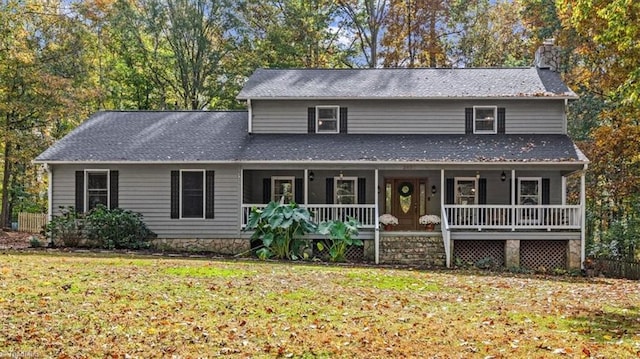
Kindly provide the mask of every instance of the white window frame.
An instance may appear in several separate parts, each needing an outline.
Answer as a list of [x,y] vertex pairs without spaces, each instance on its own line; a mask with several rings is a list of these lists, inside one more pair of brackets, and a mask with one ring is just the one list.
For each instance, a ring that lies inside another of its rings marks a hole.
[[[189,219],[189,220],[193,219],[197,220],[201,219],[205,219],[206,209],[206,200],[207,196],[206,189],[206,170],[202,169],[180,169],[179,188],[179,218],[182,219]],[[203,188],[202,190],[203,194],[202,213],[202,217],[183,217],[183,211],[184,213],[183,204],[183,172],[201,172],[203,177]]]
[[542,177],[519,177],[518,180],[517,186],[518,190],[517,195],[517,201],[518,205],[525,205],[522,200],[522,181],[537,181],[538,185],[537,201],[537,205],[542,205]]
[[281,180],[287,180],[291,182],[291,193],[292,197],[290,201],[295,202],[296,195],[295,180],[295,176],[272,176],[271,179],[271,200],[279,203],[281,198],[275,198],[276,190],[276,184],[275,186],[276,181]]
[[[497,106],[473,106],[473,133],[476,134],[496,134],[497,132]],[[493,119],[493,130],[477,130],[476,128],[477,120],[476,114],[478,109],[482,109],[484,110],[488,109],[492,109],[494,114]]]
[[333,203],[335,204],[339,204],[338,201],[338,181],[352,181],[353,183],[354,197],[354,201],[353,205],[359,203],[358,192],[358,178],[356,177],[348,177],[344,176],[342,177],[336,176],[338,177],[334,177],[334,192],[333,196],[334,200]]
[[[316,133],[334,134],[340,132],[340,106],[334,105],[322,105],[315,107],[316,114],[315,115],[315,127]],[[320,130],[319,125],[320,119],[319,115],[320,113],[320,109],[334,109],[336,113],[336,127],[335,131]]]
[[459,200],[460,199],[460,195],[458,190],[459,184],[459,182],[464,181],[473,181],[474,183],[475,192],[474,199],[474,205],[478,205],[478,178],[476,177],[455,177],[454,180],[454,203],[462,205]]
[[110,189],[110,169],[85,169],[84,172],[84,207],[86,212],[90,211],[89,206],[89,175],[93,173],[106,173],[107,183],[107,189],[106,187],[107,196],[106,207],[110,210],[110,200],[111,196]]

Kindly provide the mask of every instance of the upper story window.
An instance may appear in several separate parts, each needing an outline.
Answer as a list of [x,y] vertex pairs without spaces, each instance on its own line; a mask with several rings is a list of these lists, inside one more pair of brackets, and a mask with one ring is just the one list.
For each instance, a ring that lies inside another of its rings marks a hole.
[[100,204],[109,207],[109,170],[85,170],[86,181],[85,179],[86,187],[86,198],[87,200],[86,207],[87,212]]
[[272,191],[272,196],[271,200],[276,202],[289,203],[293,202],[295,197],[295,177],[281,176],[275,176],[271,178],[272,184],[271,183]]
[[316,106],[316,133],[338,133],[340,126],[340,106]]
[[497,133],[497,106],[474,106],[473,109],[473,129],[474,133],[479,134],[493,134]]

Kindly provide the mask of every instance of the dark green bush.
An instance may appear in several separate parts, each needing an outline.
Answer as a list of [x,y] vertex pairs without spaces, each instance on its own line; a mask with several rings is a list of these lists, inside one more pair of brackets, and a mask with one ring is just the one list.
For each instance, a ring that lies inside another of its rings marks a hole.
[[101,205],[99,205],[87,214],[85,218],[85,232],[90,245],[101,248],[112,249],[139,249],[148,248],[150,244],[149,241],[156,236],[146,225],[142,220],[142,214],[119,208],[109,209]]
[[82,214],[78,214],[72,206],[68,207],[64,207],[60,207],[60,215],[55,215],[46,225],[42,234],[51,239],[53,246],[74,247],[78,247],[82,242],[84,237],[83,233],[84,219]]

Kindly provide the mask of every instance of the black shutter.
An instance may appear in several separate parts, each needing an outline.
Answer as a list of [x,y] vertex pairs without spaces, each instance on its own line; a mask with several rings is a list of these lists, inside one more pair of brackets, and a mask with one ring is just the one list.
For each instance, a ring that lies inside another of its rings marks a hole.
[[271,178],[264,178],[263,181],[263,203],[266,204],[270,202],[271,200]]
[[210,219],[214,218],[214,213],[215,213],[214,209],[215,187],[215,171],[205,171],[205,196],[206,194],[205,203],[205,218]]
[[303,178],[296,178],[295,181],[295,202],[298,204],[302,204],[304,201],[304,193],[305,189],[304,187]]
[[550,204],[550,179],[548,178],[543,178],[542,181],[542,205],[546,205]]
[[512,192],[513,188],[512,187],[512,182],[510,178],[509,181],[509,194],[508,192],[509,197],[508,200],[509,204],[513,205],[513,197]]
[[339,114],[340,120],[340,132],[345,134],[349,131],[347,131],[348,127],[347,124],[348,112],[346,107],[340,107],[340,116]]
[[473,108],[465,108],[465,134],[472,134],[473,132]]
[[487,182],[486,178],[480,178],[478,183],[479,189],[478,187],[479,195],[479,204],[483,205],[488,203],[487,202]]
[[455,200],[455,191],[454,186],[455,186],[453,178],[447,178],[446,181],[446,193],[445,200],[446,204],[454,204]]
[[498,108],[497,111],[497,133],[500,134],[505,134],[506,126],[506,109],[504,108]]
[[316,118],[315,120],[316,115],[316,111],[315,107],[309,107],[308,110],[308,133],[315,133],[316,125]]
[[119,196],[118,192],[119,184],[118,180],[119,176],[119,171],[115,170],[117,171],[112,170],[111,172],[110,170],[110,178],[109,205],[110,209],[113,209],[118,208],[119,204],[118,197]]
[[326,204],[333,204],[334,196],[334,179],[331,177],[327,178],[326,179]]
[[77,213],[84,213],[84,171],[76,171],[75,176],[75,208]]
[[358,178],[358,184],[357,182],[358,190],[358,194],[357,192],[358,199],[357,203],[362,204],[366,204],[366,178]]
[[171,189],[170,212],[170,218],[175,219],[180,217],[179,199],[180,193],[180,171],[171,171]]

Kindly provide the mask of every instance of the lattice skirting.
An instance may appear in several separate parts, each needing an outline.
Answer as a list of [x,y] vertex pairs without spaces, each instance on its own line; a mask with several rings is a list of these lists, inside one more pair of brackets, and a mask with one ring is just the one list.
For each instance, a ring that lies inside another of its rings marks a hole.
[[[364,246],[348,246],[345,255],[347,262],[363,262],[365,259]],[[323,260],[329,260],[329,254],[328,252],[329,248],[326,242],[322,240],[313,240],[313,255]],[[323,242],[324,246],[322,251],[319,250],[317,246],[317,242]]]
[[466,240],[455,240],[453,247],[454,247],[454,258],[461,261],[466,264],[476,264],[477,262],[491,259],[493,265],[498,266],[505,266],[505,241],[501,240],[484,240],[480,241]]
[[534,269],[542,267],[546,269],[563,268],[567,268],[567,261],[568,241],[560,240],[528,240],[524,241],[520,241],[520,266],[525,268]]

